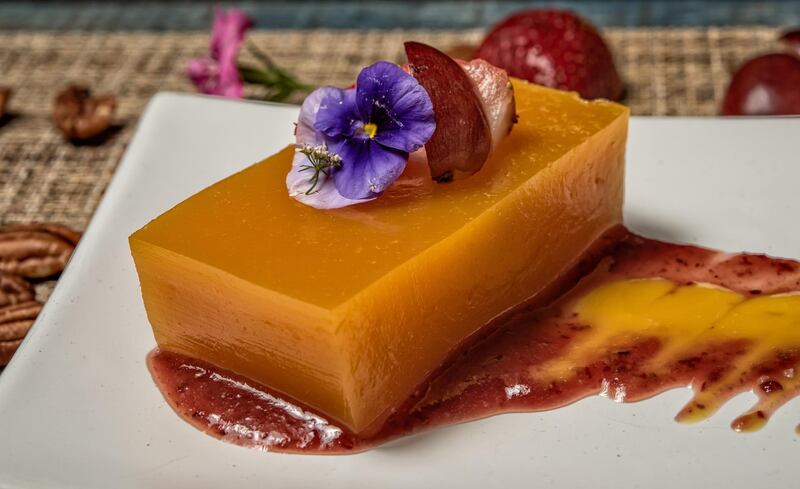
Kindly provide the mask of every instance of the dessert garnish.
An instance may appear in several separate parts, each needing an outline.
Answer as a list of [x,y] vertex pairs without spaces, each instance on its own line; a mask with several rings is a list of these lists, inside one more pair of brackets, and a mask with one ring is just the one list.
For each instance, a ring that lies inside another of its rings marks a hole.
[[341,167],[342,157],[329,151],[325,142],[317,145],[303,144],[298,148],[298,152],[307,158],[309,164],[304,164],[299,167],[299,172],[313,172],[309,180],[310,185],[304,194],[309,195],[315,192],[321,175],[328,179],[331,175],[330,170]]
[[297,149],[286,183],[290,195],[302,203],[321,209],[337,208],[375,199],[400,177],[413,155],[417,163],[427,161],[433,179],[440,182],[452,180],[456,173],[472,174],[480,169],[500,140],[509,133],[516,117],[513,90],[505,72],[483,61],[459,62],[432,47],[410,41],[405,45],[409,63],[404,68],[384,60],[361,70],[354,88],[323,87],[311,92],[302,105],[295,132]]
[[287,186],[291,196],[304,203],[320,208],[339,207],[375,198],[397,179],[405,168],[410,154],[424,145],[430,138],[436,126],[432,104],[429,95],[416,79],[393,63],[381,61],[363,69],[358,76],[356,87],[347,89],[325,87],[314,90],[302,105],[296,131],[297,149],[292,168],[287,177]]
[[437,120],[437,130],[426,147],[426,154],[432,178],[438,181],[448,181],[452,179],[456,170],[468,173],[474,173],[480,169],[486,160],[491,149],[491,135],[486,114],[482,107],[480,98],[465,70],[454,60],[445,54],[427,45],[415,42],[406,42],[405,47],[411,72],[420,82],[431,96],[438,114],[442,114]]

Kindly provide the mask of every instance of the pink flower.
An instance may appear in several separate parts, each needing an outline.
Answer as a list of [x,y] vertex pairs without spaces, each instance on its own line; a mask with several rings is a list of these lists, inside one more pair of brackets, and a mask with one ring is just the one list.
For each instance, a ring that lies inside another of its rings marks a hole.
[[243,83],[238,71],[237,56],[246,32],[253,24],[253,20],[242,11],[237,9],[229,9],[226,13],[217,7],[214,17],[210,50],[210,56],[191,60],[187,67],[187,75],[198,90],[203,93],[223,96],[231,98],[241,98],[243,93]]

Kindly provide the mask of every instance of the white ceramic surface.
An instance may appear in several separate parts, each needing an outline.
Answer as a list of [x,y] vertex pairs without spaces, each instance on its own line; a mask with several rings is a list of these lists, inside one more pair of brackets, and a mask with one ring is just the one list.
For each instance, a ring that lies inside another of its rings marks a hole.
[[[749,393],[736,398],[709,421],[694,426],[678,425],[671,418],[689,397],[689,390],[675,390],[642,403],[621,405],[596,396],[552,412],[505,415],[414,436],[360,455],[336,457],[284,455],[256,452],[217,441],[188,426],[170,410],[151,381],[143,359],[154,343],[145,315],[126,237],[141,225],[203,187],[283,147],[290,139],[297,108],[233,102],[187,95],[162,94],[154,98],[76,254],[19,353],[0,378],[0,488],[219,488],[223,487],[332,488],[642,487],[651,488],[697,487],[754,488],[798,487],[800,444],[792,429],[800,419],[800,399],[782,409],[762,432],[746,435],[731,432],[727,424],[754,399]],[[751,250],[800,259],[800,152],[800,119],[742,120],[637,118],[632,121],[629,143],[626,218],[633,229],[651,236],[734,250]]]

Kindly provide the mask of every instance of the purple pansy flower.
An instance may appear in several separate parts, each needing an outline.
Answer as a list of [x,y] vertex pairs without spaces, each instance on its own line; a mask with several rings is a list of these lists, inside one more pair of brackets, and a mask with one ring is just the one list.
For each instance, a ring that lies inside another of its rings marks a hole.
[[229,9],[226,13],[217,7],[214,17],[210,50],[210,57],[192,59],[187,66],[187,75],[198,90],[203,93],[223,96],[233,98],[241,98],[243,93],[243,83],[238,70],[237,57],[246,32],[253,24],[253,20],[242,11],[237,9]]
[[315,173],[314,169],[310,164],[309,156],[303,150],[325,150],[326,146],[323,135],[314,128],[314,124],[322,99],[341,89],[330,87],[324,87],[316,90],[307,97],[302,105],[295,132],[298,149],[295,153],[291,170],[287,175],[286,181],[290,196],[307,205],[322,209],[339,208],[365,201],[344,198],[337,190],[330,178],[330,171],[324,170]]
[[435,121],[431,99],[415,78],[393,63],[382,61],[363,69],[358,77],[356,88],[344,90],[332,87],[323,87],[311,93],[302,106],[296,133],[298,148],[287,181],[290,195],[304,203],[319,208],[334,208],[374,199],[398,178],[405,168],[410,153],[422,147],[435,131]]

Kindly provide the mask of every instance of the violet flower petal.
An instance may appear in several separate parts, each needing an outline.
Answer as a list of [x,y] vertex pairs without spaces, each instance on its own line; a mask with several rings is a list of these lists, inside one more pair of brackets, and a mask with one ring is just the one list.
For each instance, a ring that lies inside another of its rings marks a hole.
[[317,130],[330,137],[349,137],[353,136],[358,128],[363,126],[355,101],[356,99],[356,89],[350,89],[344,90],[331,88],[333,89],[321,101],[314,126]]
[[[313,172],[307,170],[300,171],[302,167],[310,163],[305,155],[297,151],[293,158],[292,166],[286,177],[286,184],[290,196],[302,203],[318,209],[331,209],[344,207],[368,201],[373,199],[364,199],[356,200],[346,198],[339,193],[332,179],[324,174],[320,174],[315,190],[310,194],[305,193],[312,185],[311,179]],[[324,142],[324,135],[313,128],[322,99],[340,89],[332,87],[322,87],[308,95],[301,107],[295,132],[297,145],[317,145]]]
[[322,87],[315,90],[308,95],[304,101],[301,107],[295,132],[296,140],[296,144],[310,144],[315,145],[324,142],[324,136],[314,126],[323,99],[330,96],[336,96],[336,92],[340,92],[341,89],[333,87]]
[[368,138],[338,138],[328,142],[328,147],[342,158],[342,166],[334,172],[332,176],[337,189],[341,195],[350,199],[357,199],[374,198],[382,192],[400,176],[405,168],[409,155],[405,152],[385,147]]
[[[287,186],[293,198],[317,208],[334,208],[370,200],[378,196],[400,176],[406,167],[410,152],[416,151],[426,143],[436,129],[432,104],[426,91],[416,80],[397,66],[387,62],[379,62],[361,71],[356,88],[345,90],[329,87],[317,90],[308,96],[301,109],[296,132],[297,143],[316,146],[314,160],[319,167],[315,169],[304,152],[295,152],[292,169],[287,176]],[[338,157],[335,164],[331,164],[329,158],[325,151]],[[324,164],[331,165],[323,169]]]
[[356,102],[363,121],[375,124],[377,129],[374,139],[385,146],[410,153],[422,147],[431,137],[435,129],[435,120],[432,102],[428,94],[415,78],[404,71],[398,65],[385,61],[381,61],[363,69],[358,76]]

